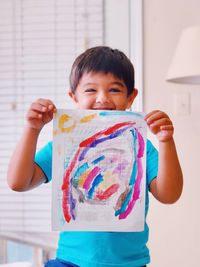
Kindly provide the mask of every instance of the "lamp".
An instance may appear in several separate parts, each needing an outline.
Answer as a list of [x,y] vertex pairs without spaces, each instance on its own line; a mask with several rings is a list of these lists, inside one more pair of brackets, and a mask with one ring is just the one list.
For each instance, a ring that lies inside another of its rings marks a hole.
[[170,66],[166,78],[167,81],[176,83],[195,84],[200,84],[200,26],[194,26],[192,27],[186,28],[182,33],[176,49]]

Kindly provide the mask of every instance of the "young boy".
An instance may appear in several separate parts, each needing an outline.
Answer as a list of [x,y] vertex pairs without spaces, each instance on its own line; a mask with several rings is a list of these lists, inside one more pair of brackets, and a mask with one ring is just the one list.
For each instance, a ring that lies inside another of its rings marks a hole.
[[[76,59],[72,67],[70,78],[70,95],[78,109],[117,110],[125,110],[130,108],[138,92],[134,87],[134,69],[132,63],[121,51],[107,47],[99,46],[87,50]],[[149,252],[146,246],[148,238],[148,227],[146,223],[143,232],[61,232],[57,252],[57,259],[48,262],[45,266],[63,266],[100,267],[139,267],[144,266],[150,262]],[[57,110],[54,104],[51,100],[43,99],[38,99],[30,106],[26,117],[27,123],[22,137],[12,156],[8,170],[8,184],[13,190],[20,191],[28,190],[50,180],[51,176],[52,142],[49,143],[40,151],[35,156],[38,137],[43,126],[52,120],[53,114]],[[168,115],[161,111],[156,110],[146,115],[145,119],[152,133],[156,135],[159,143],[159,155],[151,143],[147,140],[147,165],[146,178],[147,180],[145,214],[147,214],[148,208],[148,190],[152,193],[154,197],[163,203],[174,203],[181,195],[183,183],[182,178],[182,173],[177,154],[173,138],[173,125]]]

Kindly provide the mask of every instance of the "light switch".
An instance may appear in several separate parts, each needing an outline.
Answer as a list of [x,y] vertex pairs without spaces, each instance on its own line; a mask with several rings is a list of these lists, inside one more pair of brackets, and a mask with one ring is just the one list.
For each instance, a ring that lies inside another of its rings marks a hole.
[[175,93],[174,96],[174,113],[177,115],[189,115],[190,113],[190,96],[189,92],[178,92],[180,93]]

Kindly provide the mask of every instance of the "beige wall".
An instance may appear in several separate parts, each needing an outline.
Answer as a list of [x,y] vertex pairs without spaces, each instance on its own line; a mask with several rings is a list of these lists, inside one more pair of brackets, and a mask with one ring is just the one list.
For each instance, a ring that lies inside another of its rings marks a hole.
[[[182,29],[189,26],[200,25],[200,0],[144,0],[144,107],[146,112],[156,109],[161,109],[169,114],[174,122],[175,130],[175,138],[180,159],[184,175],[184,189],[183,194],[179,202],[174,205],[162,205],[151,197],[150,210],[148,218],[150,229],[150,240],[149,245],[152,257],[151,267],[196,267],[200,266],[200,193],[200,177],[198,167],[200,164],[200,155],[197,154],[200,150],[200,86],[184,85],[179,85],[165,82],[165,77],[177,42]],[[190,96],[190,113],[185,115],[179,115],[175,114],[174,94],[178,95],[182,92],[188,92]]]
[[[174,123],[175,129],[175,139],[184,175],[184,190],[181,199],[175,205],[164,205],[152,198],[150,200],[150,208],[148,218],[150,229],[150,239],[149,244],[152,261],[149,267],[196,267],[200,266],[200,200],[200,176],[197,167],[200,163],[200,155],[198,156],[197,151],[200,151],[200,86],[184,85],[179,85],[165,82],[165,77],[180,34],[183,29],[189,26],[200,25],[200,0],[143,0],[144,4],[144,108],[146,113],[154,109],[161,109],[169,114]],[[106,26],[105,42],[108,45],[119,48],[128,54],[129,35],[128,9],[128,0],[106,0]],[[179,115],[175,114],[174,97],[176,93],[178,96],[183,92],[188,92],[190,96],[190,113],[186,115]],[[152,138],[156,144],[155,138]]]

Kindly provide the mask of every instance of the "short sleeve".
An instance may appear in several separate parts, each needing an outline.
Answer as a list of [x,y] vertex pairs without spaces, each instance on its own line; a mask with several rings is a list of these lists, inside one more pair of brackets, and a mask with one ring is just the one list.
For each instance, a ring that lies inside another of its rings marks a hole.
[[38,151],[35,156],[35,163],[41,168],[45,175],[47,179],[47,183],[48,182],[52,179],[52,141],[48,142],[43,148]]
[[152,180],[157,177],[158,169],[158,152],[151,142],[148,139],[147,141],[147,146],[146,163],[146,174],[148,186],[149,186]]

